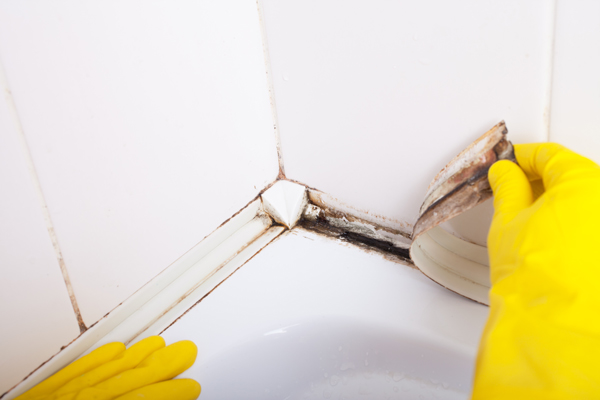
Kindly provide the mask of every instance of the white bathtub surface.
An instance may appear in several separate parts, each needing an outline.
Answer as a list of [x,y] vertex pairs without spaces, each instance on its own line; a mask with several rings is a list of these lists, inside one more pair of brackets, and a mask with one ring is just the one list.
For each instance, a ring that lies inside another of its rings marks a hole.
[[466,399],[469,394],[474,359],[480,334],[487,316],[487,308],[458,296],[432,282],[416,270],[353,246],[301,230],[294,229],[263,250],[162,334],[168,343],[189,338],[198,345],[199,355],[195,365],[181,376],[195,378],[202,384],[202,399],[295,399],[304,398],[361,399],[374,398],[431,399]]

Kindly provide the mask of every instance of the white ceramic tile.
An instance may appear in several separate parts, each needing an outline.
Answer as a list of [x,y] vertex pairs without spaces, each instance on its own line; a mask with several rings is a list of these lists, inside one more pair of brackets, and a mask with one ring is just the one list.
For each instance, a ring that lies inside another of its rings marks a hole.
[[478,341],[487,315],[487,308],[454,294],[431,281],[418,271],[349,245],[303,231],[294,230],[285,234],[257,255],[162,334],[168,343],[185,339],[193,340],[199,348],[199,356],[194,366],[181,376],[196,378],[201,383],[204,397],[215,399],[337,398],[343,395],[347,398],[361,398],[369,392],[375,399],[401,394],[408,398],[458,398],[467,399]]
[[506,121],[512,141],[519,142],[546,140],[544,109],[548,99],[552,13],[552,2],[541,0],[529,1],[511,0],[499,2],[470,0],[450,1],[351,1],[318,1],[286,2],[262,0],[264,12],[285,170],[288,178],[298,180],[332,195],[345,203],[394,220],[413,222],[429,182],[442,167],[471,142],[502,119]]
[[16,384],[31,371],[57,352],[79,334],[77,322],[46,227],[39,202],[30,177],[25,159],[7,104],[3,95],[0,99],[0,185],[2,192],[0,203],[0,319],[0,395]]
[[53,3],[8,1],[0,3],[0,51],[24,128],[85,322],[89,325],[103,316],[254,198],[279,172],[269,103],[259,22],[255,3],[246,1],[206,2],[186,1],[154,2],[130,1],[58,1]]
[[550,140],[560,143],[600,163],[600,72],[600,12],[600,2],[591,0],[558,0],[557,12],[552,100]]

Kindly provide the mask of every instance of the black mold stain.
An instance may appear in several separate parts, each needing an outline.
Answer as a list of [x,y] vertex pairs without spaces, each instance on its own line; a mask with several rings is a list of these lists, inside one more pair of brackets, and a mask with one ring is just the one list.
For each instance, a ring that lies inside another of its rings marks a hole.
[[385,253],[385,254],[397,257],[412,264],[408,248],[399,247],[388,241],[371,238],[355,232],[351,232],[332,225],[320,214],[315,221],[303,218],[299,221],[298,226],[307,230],[328,236],[336,238],[343,241],[360,247]]
[[393,254],[407,260],[410,260],[409,248],[401,248],[394,245],[393,243],[381,240],[370,238],[356,233],[350,232],[345,232],[339,236],[339,238],[348,242],[353,243],[357,242],[372,247],[376,248],[385,252]]

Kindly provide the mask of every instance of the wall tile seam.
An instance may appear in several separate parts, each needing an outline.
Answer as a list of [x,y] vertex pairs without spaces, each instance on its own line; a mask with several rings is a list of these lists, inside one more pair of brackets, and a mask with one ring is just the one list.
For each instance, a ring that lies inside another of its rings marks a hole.
[[546,49],[547,55],[545,71],[545,93],[543,109],[543,122],[545,130],[546,142],[550,142],[552,137],[551,132],[552,101],[554,77],[555,51],[556,47],[558,0],[551,0],[550,5],[550,11],[548,32],[549,36],[546,44],[547,48]]
[[85,332],[87,329],[82,317],[63,256],[50,214],[42,189],[41,184],[35,166],[20,117],[10,88],[2,60],[0,57],[0,88],[3,92],[4,96],[13,125],[17,135],[26,164],[31,183],[36,194],[41,210],[46,228],[57,260],[74,313],[81,333]]
[[268,45],[268,41],[265,21],[263,7],[261,0],[256,0],[257,14],[261,35],[266,78],[267,78],[267,87],[271,111],[274,135],[275,135],[276,149],[278,161],[279,171],[277,179],[286,179],[282,150],[279,125],[275,97],[274,84]]

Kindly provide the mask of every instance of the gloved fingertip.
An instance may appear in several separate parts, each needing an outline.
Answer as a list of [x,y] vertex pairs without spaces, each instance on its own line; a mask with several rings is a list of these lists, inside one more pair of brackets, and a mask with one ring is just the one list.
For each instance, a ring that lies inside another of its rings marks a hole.
[[511,180],[511,175],[515,174],[515,170],[520,168],[514,163],[508,160],[500,160],[492,165],[489,169],[488,174],[488,179],[491,187],[495,195],[498,188],[503,181]]
[[533,198],[531,186],[523,170],[516,164],[507,160],[501,160],[491,166],[488,173],[488,179],[494,194],[494,206],[496,216],[501,214],[510,219],[516,213],[531,205]]

